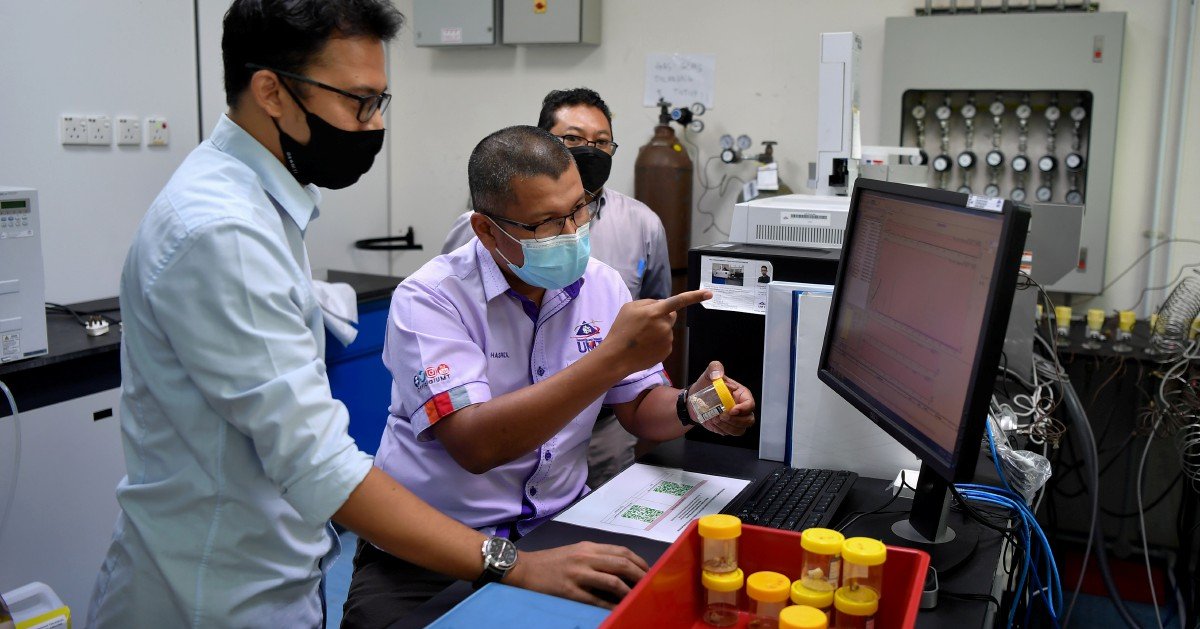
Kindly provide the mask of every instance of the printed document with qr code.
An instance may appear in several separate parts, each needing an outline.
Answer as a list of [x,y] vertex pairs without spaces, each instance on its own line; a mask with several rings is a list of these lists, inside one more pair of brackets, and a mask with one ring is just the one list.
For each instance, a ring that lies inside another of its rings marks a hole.
[[635,464],[554,518],[558,522],[650,538],[669,543],[675,541],[691,521],[705,515],[718,513],[752,481],[702,474],[642,464]]

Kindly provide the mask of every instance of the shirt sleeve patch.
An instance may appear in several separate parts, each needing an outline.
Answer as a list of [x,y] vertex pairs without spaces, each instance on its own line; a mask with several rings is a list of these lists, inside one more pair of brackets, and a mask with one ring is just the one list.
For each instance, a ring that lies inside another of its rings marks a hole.
[[460,385],[449,390],[435,395],[425,403],[424,408],[428,421],[431,426],[444,417],[472,404],[468,390],[465,385]]

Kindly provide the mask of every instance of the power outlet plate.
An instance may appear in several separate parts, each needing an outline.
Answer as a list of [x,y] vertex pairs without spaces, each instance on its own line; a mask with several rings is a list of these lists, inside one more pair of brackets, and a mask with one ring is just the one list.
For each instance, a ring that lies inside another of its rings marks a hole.
[[62,115],[60,118],[60,141],[62,145],[84,145],[88,143],[88,133],[86,120],[83,116],[69,115]]
[[123,146],[139,146],[142,142],[142,131],[140,118],[135,116],[118,116],[116,126],[117,144]]
[[148,117],[146,120],[146,142],[147,146],[168,146],[170,135],[167,120],[161,117]]
[[99,115],[87,116],[87,144],[92,145],[112,145],[112,124],[109,116]]

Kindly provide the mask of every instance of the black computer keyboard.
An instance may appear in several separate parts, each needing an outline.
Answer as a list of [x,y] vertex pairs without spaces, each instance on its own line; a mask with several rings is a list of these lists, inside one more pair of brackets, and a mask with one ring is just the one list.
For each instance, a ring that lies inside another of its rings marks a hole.
[[745,523],[788,530],[800,531],[809,528],[827,526],[858,476],[855,472],[797,468],[780,468],[761,480],[759,484],[741,505],[725,512],[738,516]]

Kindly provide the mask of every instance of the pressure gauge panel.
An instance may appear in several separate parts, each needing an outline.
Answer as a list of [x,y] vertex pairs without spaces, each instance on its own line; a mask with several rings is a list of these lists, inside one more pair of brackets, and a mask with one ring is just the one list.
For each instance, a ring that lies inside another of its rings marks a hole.
[[984,190],[984,194],[989,197],[998,198],[1000,194],[1000,189],[998,185],[989,183]]
[[1019,173],[1026,172],[1029,167],[1029,159],[1024,155],[1017,155],[1012,159],[1011,166],[1014,171]]
[[964,194],[971,194],[972,190],[970,186],[966,184],[962,184],[957,188],[957,192]]
[[1028,119],[1031,115],[1032,111],[1031,107],[1027,104],[1021,104],[1015,109],[1015,114],[1018,118],[1023,120]]
[[694,120],[688,124],[688,128],[693,132],[697,133],[702,132],[705,127],[703,121],[699,120]]
[[742,150],[746,150],[752,147],[752,141],[749,135],[738,135],[737,142],[737,147]]
[[932,162],[932,166],[935,171],[940,173],[948,171],[952,166],[953,163],[949,155],[942,154],[935,157]]
[[989,107],[989,113],[994,116],[998,117],[1003,115],[1005,112],[1005,107],[1002,101],[996,99]]
[[720,138],[719,142],[722,149],[731,149],[734,145],[734,140],[732,136],[728,134],[723,134]]
[[1066,203],[1074,205],[1083,205],[1083,196],[1081,192],[1073,189],[1068,191],[1065,197]]
[[944,121],[949,120],[952,114],[952,111],[950,107],[946,105],[942,105],[935,110],[935,114],[938,119]]
[[721,161],[727,164],[737,163],[739,160],[737,152],[730,148],[726,148],[721,151],[720,156]]
[[1004,156],[1002,152],[998,150],[991,150],[986,155],[985,160],[988,166],[994,168],[998,168],[1002,166],[1004,162]]
[[1061,110],[1057,106],[1051,105],[1045,110],[1044,115],[1046,119],[1051,122],[1055,122],[1060,119],[1061,115]]
[[907,160],[910,165],[918,165],[918,166],[927,164],[929,159],[927,152],[920,148],[918,155],[912,156],[913,155],[908,156]]
[[692,104],[691,108],[693,115],[698,116],[702,115],[706,112],[706,108],[701,102],[696,102]]
[[1010,194],[1011,200],[1017,203],[1024,203],[1027,195],[1025,189],[1018,187],[1012,190]]
[[968,170],[973,168],[976,162],[976,154],[972,151],[962,151],[957,158],[957,162],[960,168]]
[[1070,152],[1064,159],[1064,165],[1068,171],[1076,172],[1082,169],[1084,161],[1082,155],[1076,152]]
[[963,118],[968,119],[974,118],[977,113],[976,105],[968,103],[961,108],[960,112]]
[[1057,159],[1051,155],[1045,155],[1039,159],[1037,165],[1039,170],[1044,173],[1049,173],[1055,170],[1057,166]]
[[1086,118],[1087,114],[1086,110],[1081,106],[1076,106],[1070,111],[1070,115],[1071,119],[1077,122],[1080,122]]
[[1035,195],[1038,202],[1045,203],[1050,201],[1052,197],[1052,189],[1048,186],[1043,185],[1037,188]]
[[927,114],[927,111],[924,105],[918,104],[913,107],[911,111],[912,117],[919,120],[925,118]]

